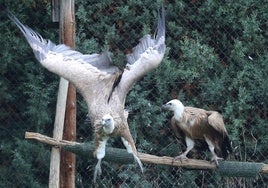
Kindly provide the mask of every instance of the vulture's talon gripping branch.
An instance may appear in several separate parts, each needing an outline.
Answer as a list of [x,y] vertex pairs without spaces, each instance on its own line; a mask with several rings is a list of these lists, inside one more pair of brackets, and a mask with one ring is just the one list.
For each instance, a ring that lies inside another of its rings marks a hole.
[[215,162],[216,166],[219,166],[219,162],[218,161],[220,160],[224,160],[224,158],[219,157],[216,155],[211,158],[211,162]]
[[181,164],[183,161],[187,161],[188,159],[188,158],[185,154],[181,154],[181,155],[174,157],[173,160],[174,162],[180,160]]

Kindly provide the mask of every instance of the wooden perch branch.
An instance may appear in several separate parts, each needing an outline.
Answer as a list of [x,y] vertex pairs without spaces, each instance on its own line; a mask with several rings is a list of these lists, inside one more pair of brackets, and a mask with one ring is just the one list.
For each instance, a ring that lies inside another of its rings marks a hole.
[[[202,160],[190,159],[183,161],[173,161],[173,157],[162,156],[158,156],[142,153],[138,153],[138,156],[142,162],[146,163],[176,166],[185,168],[189,169],[210,170],[214,170],[217,168],[215,164],[208,161]],[[42,143],[48,144],[56,147],[60,147],[64,149],[75,153],[83,157],[93,157],[94,146],[89,144],[80,143],[67,141],[63,140],[57,140],[53,138],[37,133],[29,132],[25,132],[25,139],[31,139],[36,140]],[[123,164],[133,163],[134,161],[132,155],[127,153],[125,149],[113,148],[108,147],[106,150],[106,155],[104,160],[115,162],[119,162]],[[266,163],[259,172],[261,173],[268,173],[268,166]]]

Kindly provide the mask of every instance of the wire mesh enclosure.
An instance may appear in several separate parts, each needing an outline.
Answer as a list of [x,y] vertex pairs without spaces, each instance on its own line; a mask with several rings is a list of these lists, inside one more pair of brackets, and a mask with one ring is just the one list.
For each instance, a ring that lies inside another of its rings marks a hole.
[[[166,12],[166,44],[167,48],[164,59],[158,68],[148,74],[135,84],[127,96],[126,107],[129,112],[128,123],[138,151],[158,156],[168,156],[175,157],[185,150],[184,140],[177,140],[169,125],[171,114],[161,109],[161,105],[177,97],[187,106],[191,106],[221,112],[232,143],[233,153],[229,154],[228,161],[236,161],[258,163],[267,163],[268,127],[268,86],[267,81],[268,63],[268,38],[267,34],[268,4],[260,1],[247,0],[231,1],[188,0],[174,1],[89,1],[75,0],[76,32],[76,50],[85,53],[99,53],[107,49],[111,52],[113,64],[124,70],[126,63],[126,57],[144,34],[154,35],[158,10],[163,2]],[[24,132],[29,131],[38,132],[48,136],[52,135],[58,84],[58,77],[44,69],[35,59],[31,50],[26,42],[4,14],[1,14],[1,30],[0,97],[0,133],[1,137],[0,154],[0,187],[48,187],[50,146],[24,139]],[[257,174],[243,177],[227,176],[216,171],[204,170],[189,170],[177,167],[144,163],[145,172],[142,174],[137,164],[124,164],[102,161],[102,174],[97,180],[97,187],[254,187],[267,187],[268,174]],[[45,0],[25,1],[16,4],[1,0],[21,21],[57,44],[58,38],[58,25],[51,22],[51,3]],[[94,144],[93,133],[87,113],[87,105],[78,93],[77,100],[77,142]],[[91,187],[96,159],[76,155],[76,187]],[[196,147],[189,154],[188,158],[210,160],[210,153],[206,145],[197,142]],[[109,139],[108,147],[123,148],[120,138]]]

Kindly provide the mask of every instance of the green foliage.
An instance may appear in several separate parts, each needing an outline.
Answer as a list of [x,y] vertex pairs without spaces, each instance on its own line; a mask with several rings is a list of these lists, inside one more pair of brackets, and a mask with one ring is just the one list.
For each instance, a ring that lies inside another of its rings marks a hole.
[[[225,122],[235,149],[231,159],[246,161],[267,162],[267,149],[268,139],[267,135],[268,87],[267,77],[268,67],[267,39],[268,17],[268,4],[261,1],[246,0],[230,1],[232,0],[220,1],[204,0],[198,1],[172,0],[165,2],[167,17],[167,36],[166,40],[167,48],[164,60],[158,68],[147,75],[133,87],[127,97],[126,108],[131,110],[129,117],[129,125],[139,151],[157,155],[177,156],[181,151],[184,145],[177,143],[167,123],[170,116],[167,112],[162,112],[161,105],[173,98],[178,98],[187,105],[192,105],[202,108],[221,111],[224,116]],[[0,60],[0,134],[1,138],[0,153],[0,187],[46,187],[48,179],[49,149],[40,144],[22,141],[25,131],[34,131],[51,135],[53,124],[58,78],[45,70],[37,63],[30,48],[19,32],[3,13],[1,14],[0,31]],[[111,51],[113,58],[113,63],[121,68],[126,65],[125,54],[129,53],[143,35],[147,33],[154,34],[156,25],[157,9],[163,1],[88,1],[76,0],[76,45],[78,50],[84,53],[98,53],[105,50]],[[115,185],[125,187],[131,187],[136,185],[142,187],[212,187],[224,185],[228,187],[235,187],[239,185],[239,181],[227,181],[218,175],[209,172],[180,170],[176,168],[157,166],[146,166],[146,173],[142,176],[135,165],[126,165],[119,168],[116,164],[110,164],[103,162],[104,170],[100,182],[103,188]],[[6,0],[0,0],[1,5],[5,6],[22,21],[48,38],[57,43],[58,24],[51,23],[50,1],[38,0],[26,0],[16,4]],[[79,95],[78,100],[78,123],[77,132],[79,141],[92,141],[92,130],[84,121],[86,117],[86,106]],[[85,161],[77,160],[77,187],[90,187],[95,160]],[[263,181],[256,179],[255,183],[260,187],[265,186],[268,177],[263,177]],[[113,146],[124,147],[116,141],[108,143]],[[253,183],[249,181],[244,181],[244,186],[252,187]]]
[[[11,141],[15,144],[5,143],[1,142],[1,163],[2,165],[0,169],[0,186],[3,187],[44,187],[47,183],[48,176],[49,166],[47,161],[49,161],[50,153],[46,150],[42,144],[31,143],[24,141],[20,139],[14,139]],[[12,151],[12,148],[16,148],[16,149]]]
[[[0,159],[1,163],[0,172],[0,187],[47,187],[49,169],[48,167],[50,154],[49,149],[40,144],[27,142],[23,139],[25,131],[32,131],[43,132],[50,134],[53,127],[54,112],[57,89],[57,77],[41,67],[35,59],[29,46],[17,28],[9,20],[5,14],[1,11],[1,23],[0,40],[1,44],[0,53],[1,60],[0,65],[0,130],[1,140]],[[50,28],[51,32],[42,32],[45,36],[54,40],[57,33],[50,23],[50,18],[49,14],[50,10],[49,4],[44,1],[23,1],[16,3],[10,1],[0,0],[1,10],[4,6],[17,16],[21,21],[40,31],[46,30]]]

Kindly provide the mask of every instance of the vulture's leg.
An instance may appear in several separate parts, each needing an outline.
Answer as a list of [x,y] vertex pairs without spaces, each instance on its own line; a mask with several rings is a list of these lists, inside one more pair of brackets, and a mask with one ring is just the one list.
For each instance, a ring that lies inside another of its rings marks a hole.
[[98,159],[98,161],[95,167],[94,175],[93,182],[96,183],[96,180],[97,176],[100,176],[102,172],[101,168],[101,164],[102,158]]
[[187,159],[187,154],[193,149],[194,145],[194,140],[193,140],[186,136],[185,138],[186,144],[187,147],[185,153],[184,151],[181,155],[177,156],[173,159],[174,161],[179,159],[182,163],[182,160],[187,160],[188,158]]
[[205,139],[208,145],[210,152],[211,150],[212,156],[211,161],[214,161],[218,167],[218,164],[219,166],[218,160],[223,160],[223,158],[218,157],[215,152],[215,147],[213,143],[210,139],[205,136]]
[[106,144],[108,140],[108,138],[106,137],[101,140],[98,140],[98,146],[96,150],[94,151],[94,155],[98,160],[98,161],[95,167],[93,182],[96,183],[96,179],[99,174],[100,176],[102,172],[101,167],[101,162],[105,155],[105,152]]
[[143,174],[143,166],[140,160],[137,156],[137,155],[136,147],[133,152],[133,148],[131,148],[136,146],[134,144],[134,140],[133,143],[132,145],[133,145],[135,146],[132,146],[131,146],[130,142],[128,142],[125,138],[121,137],[121,139],[123,143],[127,150],[127,152],[133,154],[133,156],[135,160],[138,164]]

